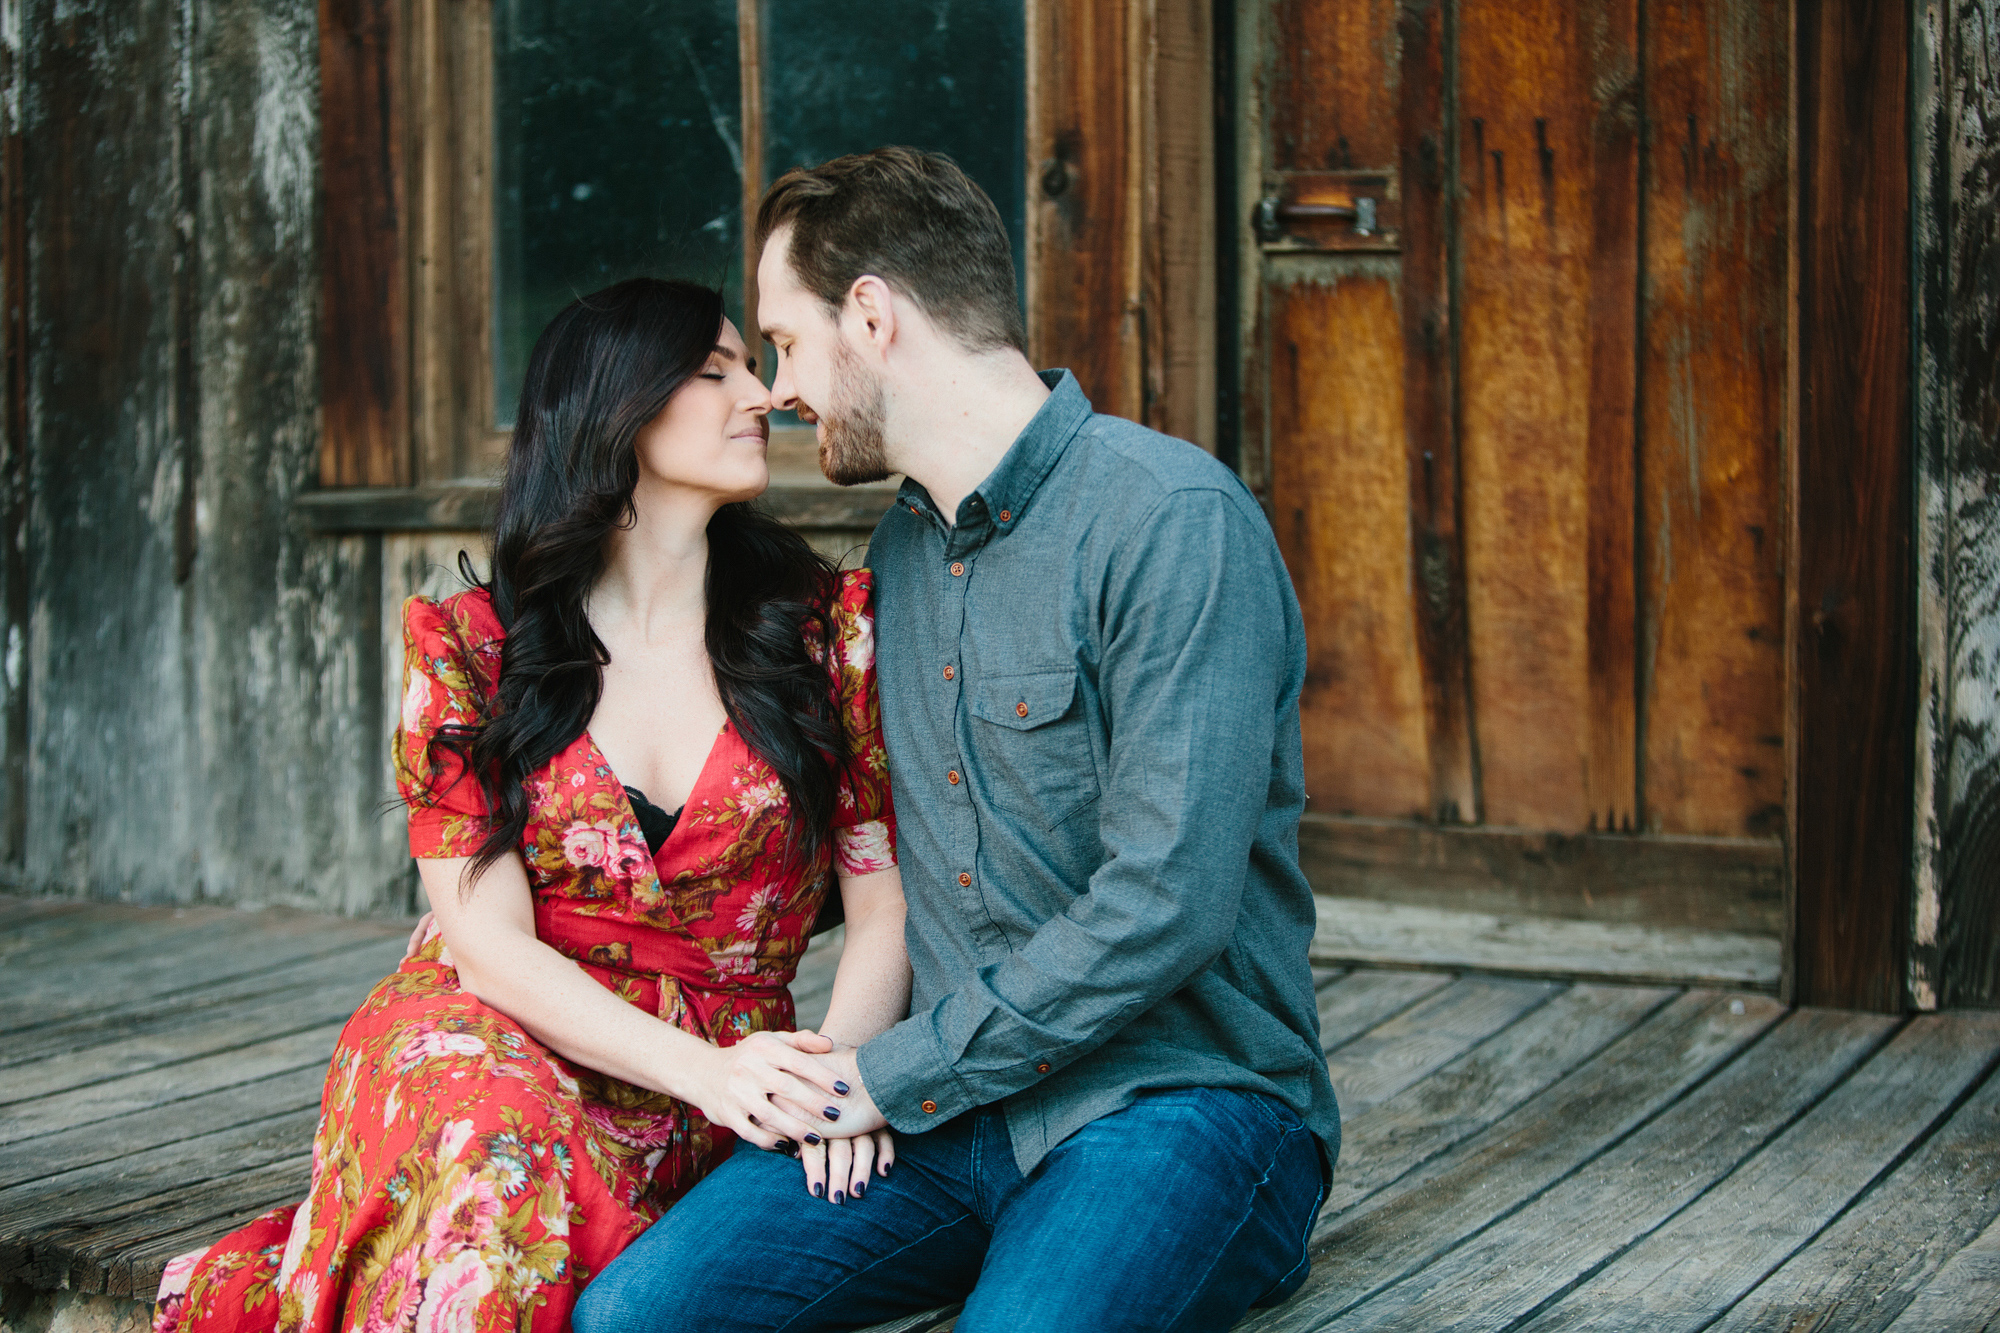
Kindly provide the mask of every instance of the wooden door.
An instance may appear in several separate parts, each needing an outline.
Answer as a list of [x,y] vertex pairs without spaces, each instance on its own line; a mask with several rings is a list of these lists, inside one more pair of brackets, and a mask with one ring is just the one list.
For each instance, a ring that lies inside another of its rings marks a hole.
[[1304,705],[1310,807],[1304,840],[1310,872],[1322,890],[1630,922],[1780,932],[1785,798],[1783,416],[1786,383],[1787,35],[1785,8],[1746,0],[1264,0],[1239,12],[1244,473],[1265,496],[1307,616],[1311,663]]

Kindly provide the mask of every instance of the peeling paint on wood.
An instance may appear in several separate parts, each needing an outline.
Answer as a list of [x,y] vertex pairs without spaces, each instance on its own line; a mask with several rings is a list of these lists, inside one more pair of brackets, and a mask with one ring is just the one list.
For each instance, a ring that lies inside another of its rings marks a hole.
[[1916,6],[1912,36],[1916,132],[1913,222],[1917,255],[1917,632],[1920,663],[1910,997],[1916,1006],[2000,1004],[2000,5],[1991,0],[1929,0]]

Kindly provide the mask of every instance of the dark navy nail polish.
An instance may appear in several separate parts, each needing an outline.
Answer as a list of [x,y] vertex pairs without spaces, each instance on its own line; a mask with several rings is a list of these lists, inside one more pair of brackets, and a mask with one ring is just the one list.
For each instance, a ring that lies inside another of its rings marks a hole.
[[808,1132],[804,1137],[805,1141],[809,1144],[816,1146],[822,1142],[821,1137],[816,1134]]
[[854,1197],[858,1199],[864,1197],[867,1183],[865,1179],[854,1182],[852,1190]]
[[849,1094],[851,1088],[844,1081],[836,1080],[834,1084],[834,1089],[837,1095],[845,1096]]
[[814,1197],[819,1198],[824,1196],[824,1186],[820,1183],[814,1183],[812,1190]]
[[842,1204],[845,1195],[840,1191],[836,1190],[832,1196],[832,1202],[836,1205]]
[[839,1108],[827,1107],[824,1110],[824,1117],[829,1120],[839,1120],[841,1113]]

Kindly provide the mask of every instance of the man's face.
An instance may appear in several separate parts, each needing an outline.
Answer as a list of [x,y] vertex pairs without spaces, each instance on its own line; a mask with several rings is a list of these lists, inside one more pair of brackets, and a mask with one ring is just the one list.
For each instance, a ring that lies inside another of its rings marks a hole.
[[803,421],[817,425],[820,467],[829,480],[841,486],[881,481],[892,474],[885,455],[886,392],[878,371],[872,370],[841,325],[818,297],[800,285],[789,263],[789,229],[780,229],[767,240],[758,268],[758,317],[763,337],[774,347],[775,369],[771,393],[777,410],[795,409]]

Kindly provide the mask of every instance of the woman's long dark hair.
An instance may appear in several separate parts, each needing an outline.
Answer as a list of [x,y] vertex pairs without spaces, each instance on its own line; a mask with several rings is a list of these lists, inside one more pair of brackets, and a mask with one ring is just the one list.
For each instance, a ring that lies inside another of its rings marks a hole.
[[[492,539],[492,577],[484,584],[505,634],[500,678],[490,714],[478,727],[446,730],[437,740],[463,758],[484,789],[495,823],[477,851],[466,884],[520,843],[531,812],[523,782],[584,732],[601,696],[603,667],[611,658],[586,617],[586,598],[605,568],[610,533],[637,520],[633,499],[639,476],[635,436],[708,361],[724,323],[721,293],[685,282],[637,278],[579,299],[559,313],[538,338],[528,365]],[[833,683],[810,644],[832,645],[825,610],[835,586],[836,570],[797,534],[749,503],[722,506],[708,525],[706,645],[723,707],[743,738],[780,778],[793,810],[789,851],[809,866],[829,841],[840,767],[849,759]]]

